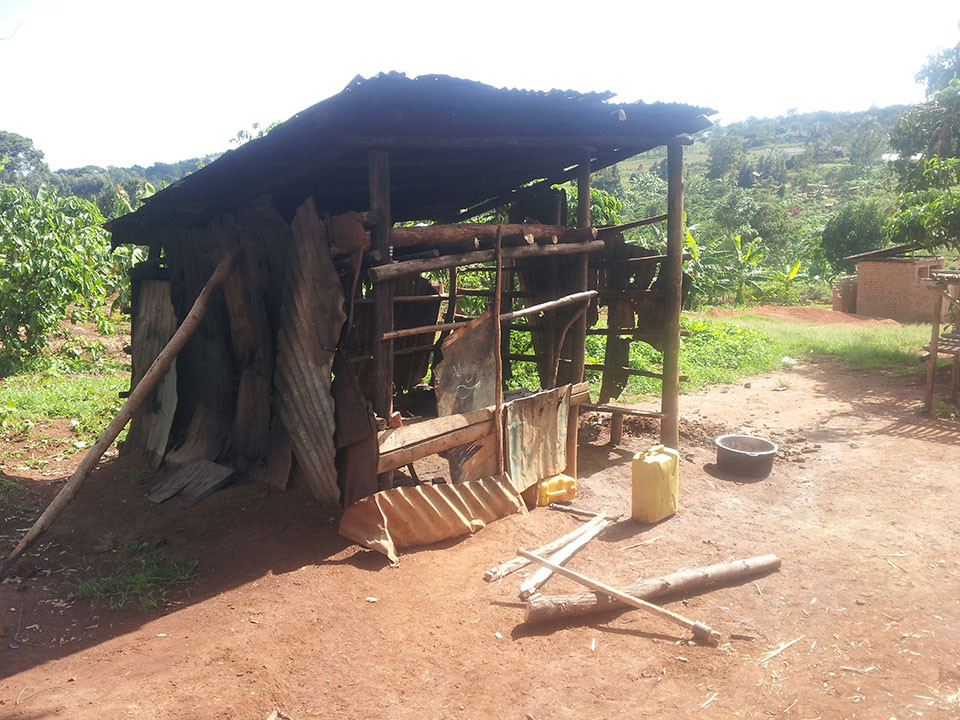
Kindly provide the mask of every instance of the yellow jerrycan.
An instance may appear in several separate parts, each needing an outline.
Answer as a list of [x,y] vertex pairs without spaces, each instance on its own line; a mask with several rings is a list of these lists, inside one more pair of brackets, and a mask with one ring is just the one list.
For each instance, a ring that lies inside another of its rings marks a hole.
[[635,455],[632,462],[632,518],[643,523],[655,523],[674,514],[678,506],[678,481],[679,455],[678,451],[661,445],[657,445]]
[[553,502],[569,502],[576,498],[577,490],[577,482],[574,478],[564,474],[559,474],[545,479],[540,482],[537,505],[542,507],[548,505]]

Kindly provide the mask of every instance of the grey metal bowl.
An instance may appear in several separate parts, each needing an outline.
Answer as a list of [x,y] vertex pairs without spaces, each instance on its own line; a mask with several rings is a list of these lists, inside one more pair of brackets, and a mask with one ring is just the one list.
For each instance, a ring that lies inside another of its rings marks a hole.
[[778,445],[759,437],[737,434],[729,434],[714,439],[717,449],[717,467],[719,471],[734,476],[757,478],[763,478],[771,472],[774,459],[778,450]]

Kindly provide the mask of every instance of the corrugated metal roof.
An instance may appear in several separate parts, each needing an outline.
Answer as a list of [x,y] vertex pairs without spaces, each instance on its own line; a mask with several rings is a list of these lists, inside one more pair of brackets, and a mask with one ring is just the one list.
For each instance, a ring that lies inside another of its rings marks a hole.
[[544,178],[563,180],[564,171],[580,162],[588,148],[597,169],[663,144],[679,134],[694,133],[709,126],[708,108],[662,103],[610,103],[611,93],[580,93],[568,90],[534,91],[495,88],[476,82],[440,75],[410,78],[396,72],[365,79],[355,77],[342,92],[296,114],[264,137],[245,144],[153,196],[141,209],[107,224],[116,243],[161,241],[155,234],[173,226],[196,226],[227,210],[263,195],[272,196],[276,206],[288,219],[307,196],[315,197],[320,210],[332,214],[368,208],[367,150],[373,146],[390,149],[392,212],[394,220],[448,219],[487,200],[502,197],[532,181]]

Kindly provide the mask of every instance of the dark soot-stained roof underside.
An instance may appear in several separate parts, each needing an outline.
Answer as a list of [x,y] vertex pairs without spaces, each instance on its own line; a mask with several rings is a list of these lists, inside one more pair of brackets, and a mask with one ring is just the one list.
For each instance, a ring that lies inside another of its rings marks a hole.
[[356,78],[340,93],[298,113],[262,138],[249,142],[153,196],[141,209],[107,224],[115,243],[148,243],[168,228],[195,226],[258,196],[271,195],[277,208],[289,215],[307,196],[314,196],[321,210],[332,214],[368,208],[368,149],[382,146],[390,151],[392,220],[454,220],[487,201],[508,202],[512,192],[534,180],[565,181],[574,175],[569,169],[583,159],[584,149],[590,149],[594,170],[663,144],[678,135],[708,128],[710,109],[678,104],[654,103],[610,104],[610,93],[540,92],[496,88],[476,82],[439,75],[411,78],[393,72],[368,79]]

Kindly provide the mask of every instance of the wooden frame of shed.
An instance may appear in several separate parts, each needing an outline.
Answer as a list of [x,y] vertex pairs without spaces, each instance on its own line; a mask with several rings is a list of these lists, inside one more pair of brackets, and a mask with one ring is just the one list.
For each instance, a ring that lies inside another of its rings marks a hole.
[[[566,469],[576,476],[577,415],[587,397],[584,369],[604,371],[604,395],[594,407],[620,414],[605,402],[615,399],[632,373],[662,379],[661,439],[667,446],[678,446],[679,343],[683,280],[683,145],[709,124],[707,109],[675,104],[611,104],[609,95],[505,90],[444,76],[408,77],[392,74],[352,81],[347,88],[155,195],[138,211],[109,223],[115,244],[149,245],[150,259],[134,268],[132,365],[134,387],[184,317],[215,266],[232,251],[238,256],[233,272],[171,369],[133,420],[123,452],[145,451],[155,465],[181,466],[198,459],[214,460],[282,487],[300,474],[319,501],[346,505],[391,484],[390,472],[428,454],[446,451],[494,431],[502,453],[502,373],[518,362],[535,362],[543,390],[571,384]],[[496,402],[490,406],[390,432],[397,390],[408,390],[436,364],[450,333],[477,324],[457,306],[464,297],[485,299],[495,319]],[[618,227],[590,227],[590,173],[664,144],[668,155],[668,213]],[[627,227],[666,221],[666,254],[639,250],[622,239]],[[662,370],[629,369],[624,348],[634,341],[650,342],[663,350]],[[608,335],[608,357],[601,366],[585,363],[586,334]],[[578,190],[576,227],[566,226],[566,201],[555,185],[575,180]],[[493,290],[462,288],[459,280],[472,271],[494,274]],[[531,333],[533,354],[510,354],[510,333]],[[466,223],[494,209],[508,215],[495,223]],[[607,327],[596,327],[598,303],[608,307]],[[441,288],[422,274],[442,272]]]

